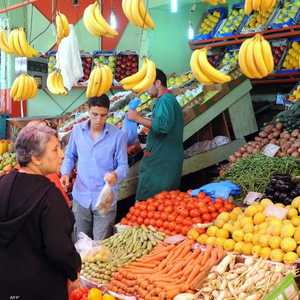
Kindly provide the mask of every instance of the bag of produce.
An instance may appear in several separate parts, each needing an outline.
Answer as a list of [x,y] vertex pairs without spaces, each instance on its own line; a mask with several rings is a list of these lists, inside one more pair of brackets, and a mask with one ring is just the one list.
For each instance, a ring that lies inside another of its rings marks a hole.
[[105,180],[105,184],[98,197],[96,205],[96,209],[98,210],[101,215],[106,215],[110,210],[112,206],[114,196],[113,193],[111,185]]

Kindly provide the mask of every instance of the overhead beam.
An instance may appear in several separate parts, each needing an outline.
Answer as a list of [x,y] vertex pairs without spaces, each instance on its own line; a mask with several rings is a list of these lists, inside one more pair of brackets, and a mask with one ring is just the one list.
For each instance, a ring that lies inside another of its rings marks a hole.
[[26,0],[26,1],[16,4],[10,6],[6,8],[0,10],[0,14],[6,13],[13,10],[20,8],[29,4],[31,4],[37,1],[38,0]]

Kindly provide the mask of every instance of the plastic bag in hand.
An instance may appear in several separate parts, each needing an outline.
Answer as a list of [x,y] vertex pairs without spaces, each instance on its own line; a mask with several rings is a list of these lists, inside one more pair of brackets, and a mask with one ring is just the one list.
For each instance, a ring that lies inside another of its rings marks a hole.
[[106,215],[110,210],[112,206],[114,197],[112,189],[110,185],[105,181],[105,184],[98,197],[96,205],[96,209],[98,210],[101,215]]
[[[135,143],[138,139],[138,124],[135,122],[128,119],[127,114],[123,122],[123,128],[122,128],[127,134],[127,139],[128,145],[131,145]],[[133,98],[128,105],[129,109],[134,110],[138,107],[140,103],[140,99],[138,98]]]
[[202,186],[201,188],[193,190],[192,192],[192,196],[195,196],[202,192],[209,196],[213,199],[220,198],[224,199],[228,199],[229,196],[235,196],[240,194],[240,187],[237,185],[229,181],[224,181],[220,182],[212,183]]

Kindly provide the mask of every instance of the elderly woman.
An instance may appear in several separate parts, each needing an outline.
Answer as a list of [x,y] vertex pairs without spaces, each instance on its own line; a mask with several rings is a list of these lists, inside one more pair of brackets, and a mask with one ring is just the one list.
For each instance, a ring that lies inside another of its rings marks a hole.
[[61,193],[46,176],[57,171],[63,159],[63,155],[55,131],[46,126],[27,126],[20,131],[15,144],[16,154],[20,169],[0,178],[0,287],[1,299],[40,300],[67,300],[67,280],[75,281],[81,265],[80,257],[73,244],[71,238],[74,222],[74,217],[65,202]]

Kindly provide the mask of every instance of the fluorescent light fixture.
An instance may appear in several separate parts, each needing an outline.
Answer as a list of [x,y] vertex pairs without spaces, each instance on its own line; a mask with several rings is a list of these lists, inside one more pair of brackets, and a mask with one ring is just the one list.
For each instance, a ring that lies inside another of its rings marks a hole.
[[112,11],[110,17],[110,25],[113,29],[117,29],[117,19],[115,14],[114,11]]
[[194,38],[194,30],[191,22],[189,22],[188,33],[188,39],[191,40]]
[[176,0],[171,0],[171,12],[173,13],[177,13],[178,9],[178,1]]

